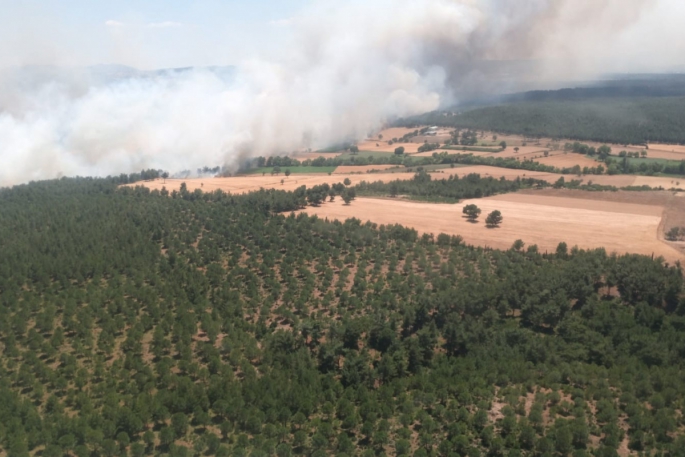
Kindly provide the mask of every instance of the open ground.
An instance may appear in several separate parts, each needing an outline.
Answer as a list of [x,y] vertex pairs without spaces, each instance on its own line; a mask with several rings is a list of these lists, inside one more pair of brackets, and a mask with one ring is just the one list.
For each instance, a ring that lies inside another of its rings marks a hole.
[[[415,229],[421,233],[444,233],[462,236],[466,243],[500,249],[509,249],[516,239],[520,239],[529,244],[536,244],[541,251],[554,251],[560,242],[566,242],[569,248],[576,246],[583,248],[605,248],[608,252],[624,253],[628,252],[660,256],[671,262],[685,259],[684,255],[674,248],[659,240],[659,231],[664,207],[573,198],[516,194],[508,194],[482,199],[467,200],[459,204],[433,204],[394,199],[359,198],[348,206],[339,201],[326,203],[318,207],[308,207],[301,211],[325,218],[344,220],[352,217],[381,224],[391,224],[398,223]],[[483,210],[482,220],[490,211],[501,210],[505,220],[500,227],[488,229],[482,221],[475,223],[468,222],[462,215],[463,206],[473,203]]]
[[[251,175],[223,178],[158,179],[134,184],[156,189],[179,190],[182,183],[186,183],[188,190],[193,191],[199,189],[209,192],[219,189],[226,192],[240,194],[258,190],[262,188],[268,189],[293,190],[303,185],[310,187],[325,183],[333,184],[349,178],[353,185],[365,181],[381,181],[386,182],[398,179],[411,179],[415,174],[411,172],[389,173],[367,173],[368,169],[377,169],[383,166],[356,167],[360,170],[355,173],[352,166],[341,167],[333,175],[313,173],[287,177],[282,173],[278,175]],[[590,175],[578,176],[477,165],[441,169],[430,172],[434,179],[440,179],[455,175],[462,177],[469,174],[476,173],[482,176],[503,177],[507,179],[532,178],[554,183],[562,176],[567,180],[579,180],[583,182],[619,187],[647,185],[651,187],[668,189],[677,188],[685,188],[685,178],[682,182],[677,178],[640,176],[630,175]]]

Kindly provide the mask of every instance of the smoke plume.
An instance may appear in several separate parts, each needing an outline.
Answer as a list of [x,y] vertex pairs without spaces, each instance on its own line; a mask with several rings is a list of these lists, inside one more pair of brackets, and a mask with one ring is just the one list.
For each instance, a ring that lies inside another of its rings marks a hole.
[[10,69],[0,74],[0,186],[66,175],[105,175],[154,168],[176,171],[223,164],[234,169],[250,156],[288,153],[307,148],[315,149],[351,139],[363,138],[391,119],[437,109],[478,92],[518,90],[534,80],[569,79],[615,70],[642,70],[636,63],[656,68],[668,62],[682,63],[682,32],[662,22],[660,28],[675,45],[664,46],[658,61],[651,50],[664,44],[656,40],[637,47],[641,34],[667,13],[684,12],[676,0],[393,0],[355,0],[344,2],[318,1],[297,16],[278,23],[292,29],[292,39],[278,48],[279,59],[242,61],[234,71],[218,68],[193,68],[180,71],[138,72],[122,67],[71,69],[53,67]]

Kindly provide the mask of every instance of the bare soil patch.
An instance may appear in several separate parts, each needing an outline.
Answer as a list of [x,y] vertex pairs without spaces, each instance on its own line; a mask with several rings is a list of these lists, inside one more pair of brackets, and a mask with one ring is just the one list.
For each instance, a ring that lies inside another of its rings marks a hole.
[[[414,228],[421,233],[445,233],[462,236],[467,243],[491,248],[508,249],[518,238],[530,245],[535,243],[541,251],[554,251],[560,242],[587,249],[604,247],[608,252],[624,253],[628,252],[649,255],[662,256],[669,261],[681,260],[685,257],[682,253],[660,241],[658,235],[661,219],[654,208],[638,208],[641,205],[599,202],[591,199],[566,201],[562,198],[530,200],[529,195],[509,194],[502,196],[464,201],[457,205],[424,203],[400,200],[359,198],[350,205],[345,205],[341,202],[326,203],[317,208],[308,207],[302,211],[322,217],[342,220],[353,217],[381,224],[399,223]],[[505,221],[499,228],[488,229],[482,221],[471,223],[462,217],[462,206],[472,203],[478,205],[485,215],[496,209],[501,211]]]

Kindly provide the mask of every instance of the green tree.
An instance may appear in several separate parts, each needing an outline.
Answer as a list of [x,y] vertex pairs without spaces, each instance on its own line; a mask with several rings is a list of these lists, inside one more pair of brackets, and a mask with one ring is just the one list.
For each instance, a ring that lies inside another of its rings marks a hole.
[[403,155],[405,151],[405,148],[403,146],[399,146],[401,147],[397,147],[394,151],[394,154],[397,155]]
[[495,210],[488,214],[486,218],[486,223],[488,227],[495,227],[499,226],[502,222],[503,218],[500,211],[499,210]]
[[464,205],[462,212],[462,213],[466,215],[467,219],[471,222],[475,222],[481,213],[481,209],[479,208],[474,204],[469,204],[465,206]]

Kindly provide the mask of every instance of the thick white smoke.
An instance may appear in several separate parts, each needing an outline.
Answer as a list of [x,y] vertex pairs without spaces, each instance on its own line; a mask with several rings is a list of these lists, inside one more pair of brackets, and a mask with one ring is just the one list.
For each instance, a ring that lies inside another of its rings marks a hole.
[[[236,168],[245,157],[321,147],[352,138],[362,138],[392,118],[429,111],[454,100],[454,90],[462,79],[475,79],[467,64],[477,59],[540,58],[554,42],[540,41],[543,31],[559,40],[549,27],[573,28],[563,20],[587,9],[606,21],[607,9],[624,10],[626,2],[632,4],[634,17],[620,16],[621,22],[634,24],[647,0],[607,1],[599,8],[593,0],[395,0],[353,1],[345,2],[318,2],[290,22],[295,38],[281,49],[279,61],[252,60],[240,64],[234,77],[227,78],[214,71],[199,69],[116,79],[96,84],[81,75],[39,84],[0,82],[0,186],[64,175],[103,175],[157,168],[175,171],[219,164]],[[564,51],[563,58],[575,57],[568,42],[554,46]],[[592,14],[584,25],[573,29],[587,32],[592,29]],[[608,25],[601,33],[608,34],[613,30]]]

